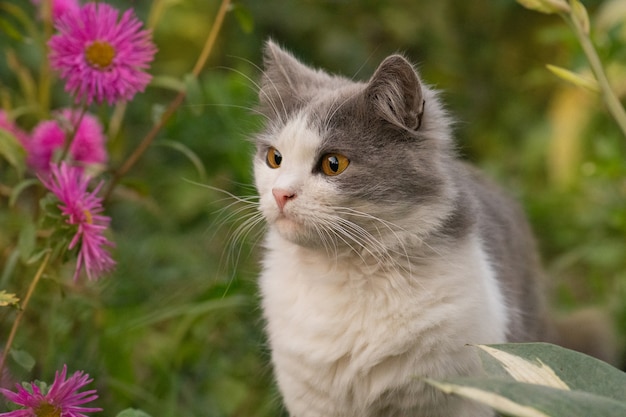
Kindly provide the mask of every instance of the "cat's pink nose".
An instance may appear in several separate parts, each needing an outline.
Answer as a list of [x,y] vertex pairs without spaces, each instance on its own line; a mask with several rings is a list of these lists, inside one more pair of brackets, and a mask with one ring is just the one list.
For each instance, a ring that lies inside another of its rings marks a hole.
[[278,206],[281,211],[282,211],[287,202],[295,198],[297,195],[293,192],[283,189],[278,189],[276,188],[272,190],[273,195]]

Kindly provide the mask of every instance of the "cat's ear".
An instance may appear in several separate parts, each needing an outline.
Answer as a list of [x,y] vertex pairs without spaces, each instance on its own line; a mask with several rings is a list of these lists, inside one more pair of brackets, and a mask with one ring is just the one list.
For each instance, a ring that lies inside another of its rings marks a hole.
[[403,57],[399,55],[392,55],[382,62],[370,80],[365,91],[366,98],[373,107],[375,112],[384,119],[395,126],[413,131],[418,130],[421,124],[425,104],[421,84],[417,73],[411,64]]
[[320,84],[328,75],[320,71],[315,70],[305,65],[272,41],[267,40],[264,51],[264,68],[259,95],[261,110],[266,114],[277,113],[276,116],[287,114],[306,101],[307,95],[312,89]]

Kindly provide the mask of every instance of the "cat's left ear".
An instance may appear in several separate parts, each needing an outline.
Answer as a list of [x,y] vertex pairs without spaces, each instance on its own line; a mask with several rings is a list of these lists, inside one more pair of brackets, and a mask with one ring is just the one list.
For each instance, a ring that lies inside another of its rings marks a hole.
[[421,125],[425,104],[421,84],[417,73],[411,64],[403,57],[399,55],[392,55],[382,62],[370,80],[365,92],[368,101],[374,106],[374,110],[384,119],[395,126],[413,131],[418,130]]

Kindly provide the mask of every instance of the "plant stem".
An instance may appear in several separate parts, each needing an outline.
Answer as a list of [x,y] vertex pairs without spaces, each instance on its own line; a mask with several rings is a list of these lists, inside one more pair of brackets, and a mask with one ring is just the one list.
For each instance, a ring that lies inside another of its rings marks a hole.
[[581,26],[577,18],[571,14],[564,16],[566,20],[572,27],[576,35],[594,74],[600,88],[602,97],[610,113],[615,120],[625,137],[626,137],[626,112],[620,101],[615,94],[606,75],[601,61],[590,39]]
[[[159,120],[146,135],[121,167],[114,173],[104,196],[104,200],[108,199],[116,185],[120,180],[136,163],[145,152],[154,140],[157,134],[184,101],[186,95],[186,91],[180,91],[162,115]],[[192,75],[197,78],[211,53],[227,12],[230,6],[230,0],[222,0],[221,4],[208,37],[192,71]]]
[[79,116],[75,124],[72,119],[74,118],[74,109],[71,110],[70,114],[70,118],[71,130],[68,132],[66,132],[66,136],[63,148],[59,158],[59,162],[63,161],[67,156],[72,144],[75,139],[83,119],[87,111],[87,106],[85,103],[81,108]]
[[24,315],[31,297],[46,268],[51,255],[51,250],[45,256],[45,257],[37,271],[28,289],[20,309],[12,326],[11,330],[0,359],[0,375],[1,375],[8,355],[20,323]]

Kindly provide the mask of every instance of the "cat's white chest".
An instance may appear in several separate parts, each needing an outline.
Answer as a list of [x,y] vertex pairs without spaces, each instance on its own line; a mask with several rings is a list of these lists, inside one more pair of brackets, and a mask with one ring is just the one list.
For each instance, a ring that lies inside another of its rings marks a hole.
[[397,408],[388,415],[403,415],[401,409],[431,412],[437,401],[418,381],[422,377],[442,377],[473,373],[477,365],[472,351],[466,344],[504,342],[506,337],[507,312],[493,272],[477,239],[470,238],[451,252],[425,263],[394,269],[366,265],[356,256],[333,260],[323,251],[305,250],[270,232],[260,284],[276,376],[287,405],[294,416],[369,416],[387,408],[387,402]]

